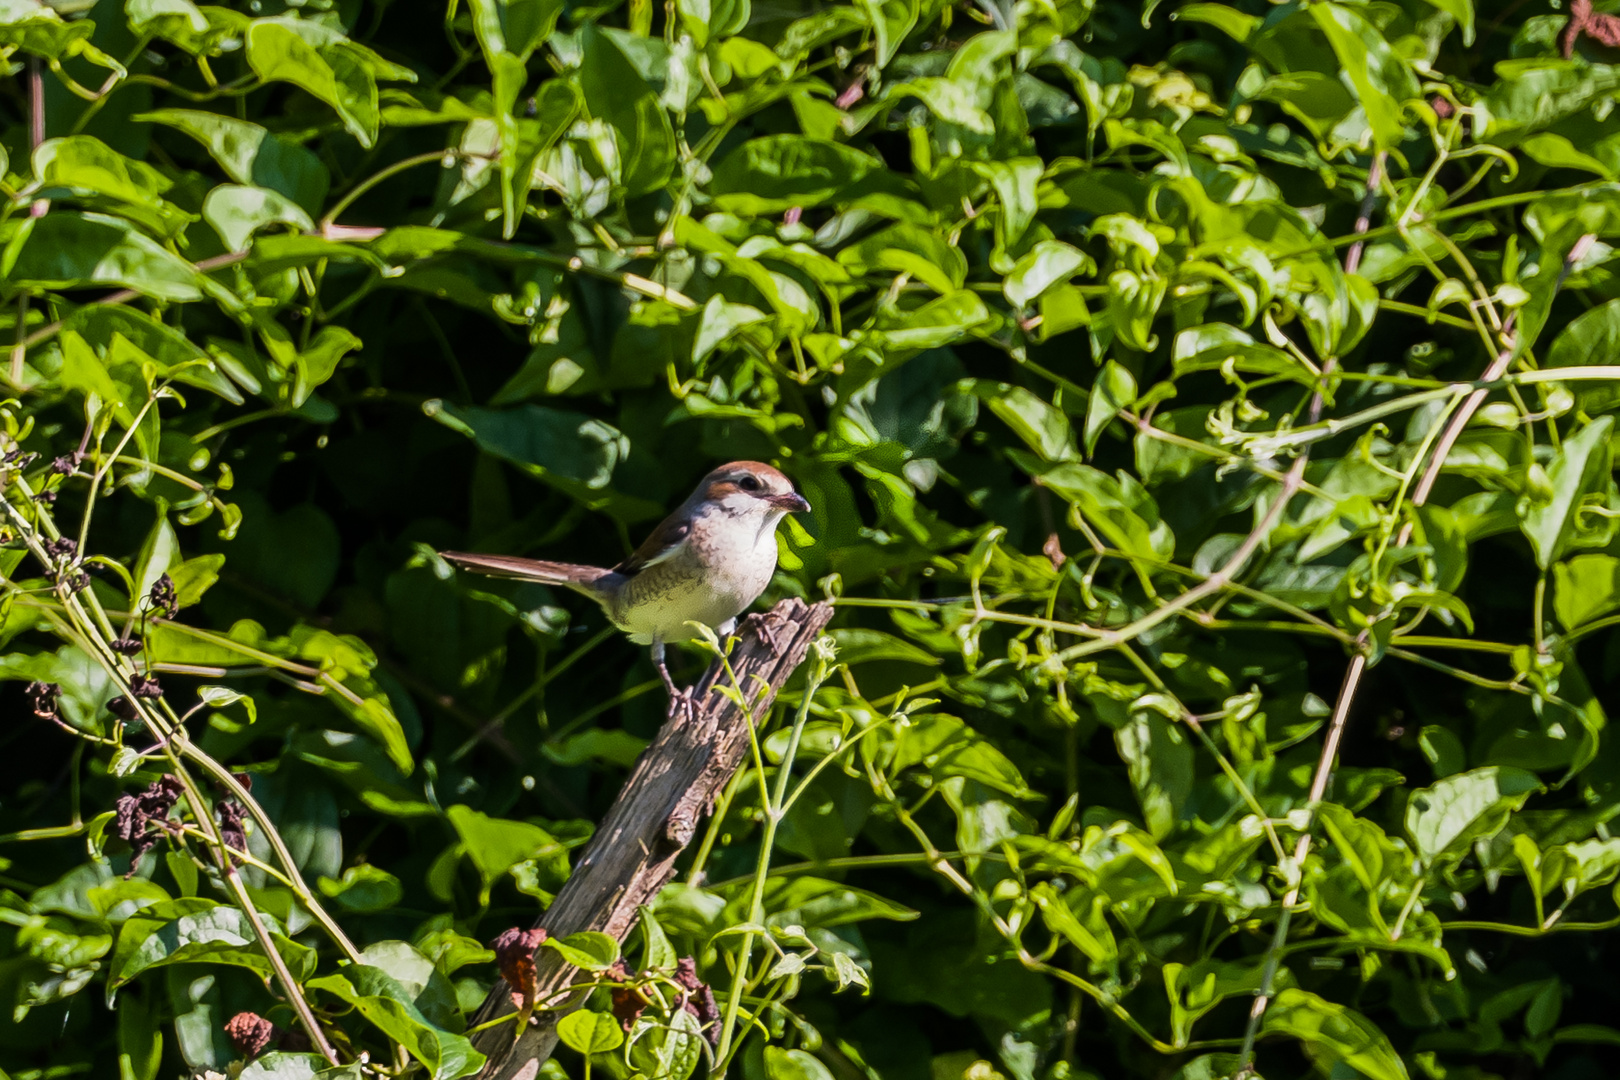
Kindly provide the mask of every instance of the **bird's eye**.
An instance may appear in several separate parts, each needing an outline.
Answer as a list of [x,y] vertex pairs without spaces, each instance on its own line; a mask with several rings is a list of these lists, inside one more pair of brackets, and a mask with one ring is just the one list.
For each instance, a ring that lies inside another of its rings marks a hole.
[[762,486],[760,481],[755,477],[751,475],[745,475],[738,480],[738,485],[744,490],[750,492],[758,492]]

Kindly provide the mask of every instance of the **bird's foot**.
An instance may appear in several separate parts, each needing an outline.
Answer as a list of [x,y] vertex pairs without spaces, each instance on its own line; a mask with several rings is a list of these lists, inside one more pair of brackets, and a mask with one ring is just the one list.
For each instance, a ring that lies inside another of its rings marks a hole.
[[695,698],[691,687],[671,691],[666,711],[666,719],[674,718],[684,721],[690,721],[695,715],[696,709]]
[[659,662],[658,669],[668,695],[668,705],[666,711],[666,719],[675,718],[690,720],[695,713],[695,703],[692,687],[681,688],[676,685],[665,664]]

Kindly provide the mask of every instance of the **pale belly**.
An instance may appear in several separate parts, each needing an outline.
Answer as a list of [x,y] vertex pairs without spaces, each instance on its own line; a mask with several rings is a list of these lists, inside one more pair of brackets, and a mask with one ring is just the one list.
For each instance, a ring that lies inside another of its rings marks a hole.
[[774,537],[767,537],[768,547],[764,545],[726,560],[724,568],[703,567],[692,556],[679,556],[650,567],[631,578],[608,614],[613,623],[639,643],[688,641],[701,635],[689,623],[695,622],[715,629],[743,612],[760,596],[775,570],[776,556]]

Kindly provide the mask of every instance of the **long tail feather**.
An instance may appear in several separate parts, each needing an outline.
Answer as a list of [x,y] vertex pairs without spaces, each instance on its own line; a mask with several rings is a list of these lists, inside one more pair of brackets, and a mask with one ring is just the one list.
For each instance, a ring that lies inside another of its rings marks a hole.
[[596,587],[602,579],[611,576],[614,572],[604,568],[520,557],[447,551],[439,553],[446,560],[463,569],[489,575],[568,587],[594,597],[600,590]]

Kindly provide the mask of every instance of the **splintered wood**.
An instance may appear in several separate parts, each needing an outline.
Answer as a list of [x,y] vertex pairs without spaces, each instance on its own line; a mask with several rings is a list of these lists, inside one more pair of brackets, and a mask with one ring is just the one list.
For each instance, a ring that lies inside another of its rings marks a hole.
[[[744,621],[729,663],[748,703],[747,714],[728,696],[711,690],[731,682],[722,663],[713,664],[693,692],[693,708],[676,710],[641,757],[550,908],[535,924],[553,938],[588,930],[603,932],[622,942],[636,923],[639,905],[649,904],[674,874],[676,861],[738,767],[749,746],[749,714],[756,724],[764,719],[779,689],[798,667],[832,615],[831,605],[790,599]],[[543,1007],[515,1040],[511,1023],[498,1025],[473,1035],[474,1046],[488,1057],[480,1080],[531,1080],[556,1046],[556,1023],[586,995],[568,990],[583,974],[548,948],[536,952],[536,1001]],[[514,1012],[510,989],[503,979],[494,988],[468,1027]]]

